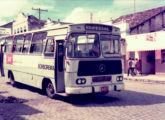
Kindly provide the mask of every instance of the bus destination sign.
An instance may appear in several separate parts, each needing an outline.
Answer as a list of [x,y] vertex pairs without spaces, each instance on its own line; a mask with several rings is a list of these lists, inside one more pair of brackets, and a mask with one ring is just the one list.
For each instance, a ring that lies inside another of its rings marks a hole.
[[103,31],[112,32],[112,26],[99,25],[95,24],[86,24],[85,27],[86,30],[92,30],[99,31]]

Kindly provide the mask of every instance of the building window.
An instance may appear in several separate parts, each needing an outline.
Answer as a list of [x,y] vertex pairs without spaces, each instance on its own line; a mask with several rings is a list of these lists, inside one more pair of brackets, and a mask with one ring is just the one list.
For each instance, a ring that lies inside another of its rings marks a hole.
[[21,34],[23,32],[23,28],[21,26],[20,30]]
[[165,49],[162,49],[161,52],[161,62],[164,63],[165,61]]
[[24,26],[24,32],[28,31],[26,30],[26,26]]
[[19,28],[17,28],[17,33],[19,33]]

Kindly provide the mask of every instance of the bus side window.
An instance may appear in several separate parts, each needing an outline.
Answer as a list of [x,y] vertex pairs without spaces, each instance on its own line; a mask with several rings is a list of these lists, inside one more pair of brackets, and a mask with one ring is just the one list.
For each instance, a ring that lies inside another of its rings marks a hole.
[[33,34],[26,34],[28,35],[24,36],[25,40],[24,38],[23,48],[22,52],[24,53],[28,53],[30,47],[30,43],[32,35]]
[[5,47],[5,51],[6,53],[10,53],[12,50],[12,45],[13,37],[7,37],[6,40]]
[[44,45],[44,41],[46,38],[47,33],[46,32],[43,32],[39,33],[35,33],[33,37],[31,46],[30,51],[30,53],[40,53],[40,55],[43,51]]
[[24,36],[23,38],[23,35],[18,35],[20,36],[15,36],[13,44],[12,52],[18,52],[16,53],[21,52],[22,52],[23,40]]
[[45,51],[44,55],[47,56],[54,56],[54,54],[55,44],[54,39],[48,39],[46,44]]

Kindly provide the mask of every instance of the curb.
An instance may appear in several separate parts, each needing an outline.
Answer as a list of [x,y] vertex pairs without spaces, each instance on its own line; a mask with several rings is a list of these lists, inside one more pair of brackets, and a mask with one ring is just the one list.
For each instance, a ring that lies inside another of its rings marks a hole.
[[161,84],[165,84],[165,81],[155,80],[146,79],[132,78],[124,78],[124,80],[137,81],[141,82],[154,83]]

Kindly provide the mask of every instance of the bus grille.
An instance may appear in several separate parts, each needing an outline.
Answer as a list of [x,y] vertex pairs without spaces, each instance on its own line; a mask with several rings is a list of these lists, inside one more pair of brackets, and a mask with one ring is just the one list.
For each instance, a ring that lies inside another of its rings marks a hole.
[[87,76],[102,75],[108,75],[121,74],[122,72],[122,65],[121,60],[106,60],[102,61],[81,61],[79,62],[78,71],[78,76]]

